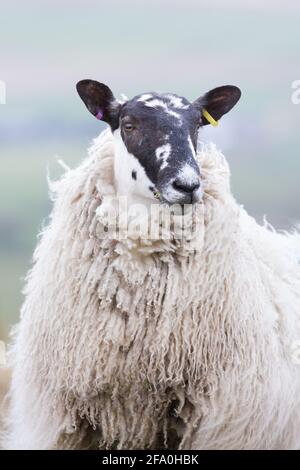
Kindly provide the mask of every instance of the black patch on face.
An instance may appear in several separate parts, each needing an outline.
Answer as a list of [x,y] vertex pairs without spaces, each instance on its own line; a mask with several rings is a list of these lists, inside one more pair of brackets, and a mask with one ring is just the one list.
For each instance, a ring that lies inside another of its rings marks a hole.
[[137,175],[136,171],[133,170],[132,173],[132,179],[136,180],[137,179]]
[[[199,170],[189,143],[189,137],[196,151],[198,129],[201,122],[201,112],[184,98],[178,97],[184,107],[178,108],[172,104],[170,96],[176,97],[176,95],[162,95],[155,93],[146,93],[137,96],[123,105],[120,112],[120,130],[123,141],[129,153],[136,157],[150,180],[156,188],[161,189],[175,177],[180,169],[186,164],[192,166],[198,174]],[[156,153],[157,148],[170,144],[171,151],[165,168],[161,168],[163,160],[157,158]],[[151,95],[147,102],[139,101],[143,95]],[[154,101],[154,107],[146,105]]]

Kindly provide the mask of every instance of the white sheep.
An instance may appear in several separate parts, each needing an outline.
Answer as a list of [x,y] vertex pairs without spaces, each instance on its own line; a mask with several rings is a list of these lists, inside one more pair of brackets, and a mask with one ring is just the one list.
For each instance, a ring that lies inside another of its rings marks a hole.
[[[6,447],[15,449],[134,448],[231,449],[292,449],[300,447],[300,373],[297,346],[300,336],[300,238],[298,234],[280,234],[266,226],[260,226],[236,202],[230,192],[228,166],[222,154],[211,146],[196,152],[197,129],[210,121],[217,120],[235,104],[241,93],[234,87],[219,87],[192,104],[176,95],[143,94],[120,105],[107,87],[91,80],[78,83],[78,91],[92,113],[110,124],[112,132],[106,131],[95,141],[87,159],[76,169],[68,171],[52,188],[55,201],[50,223],[43,232],[34,256],[34,265],[28,276],[23,308],[10,353],[13,370]],[[145,208],[143,223],[149,219],[149,208],[154,204],[164,212],[168,204],[193,204],[192,210],[171,219],[189,216],[196,229],[176,239],[172,223],[170,237],[134,237],[130,229],[111,236],[114,223],[119,229],[121,212],[117,202],[126,195],[130,209],[137,202]]]

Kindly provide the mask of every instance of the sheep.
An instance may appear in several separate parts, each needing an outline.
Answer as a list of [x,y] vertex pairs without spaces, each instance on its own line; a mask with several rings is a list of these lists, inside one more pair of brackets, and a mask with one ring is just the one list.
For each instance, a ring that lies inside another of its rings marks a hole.
[[[172,94],[145,93],[120,104],[106,85],[83,79],[76,88],[90,112],[110,125],[94,142],[88,157],[75,169],[67,171],[60,180],[51,184],[54,205],[49,225],[44,229],[34,255],[34,264],[28,275],[20,321],[15,330],[9,356],[13,371],[5,446],[10,449],[159,449],[294,449],[300,447],[300,375],[295,346],[300,337],[300,237],[298,233],[278,233],[267,224],[259,225],[235,200],[230,190],[230,172],[225,158],[213,144],[197,149],[198,129],[219,119],[235,105],[241,95],[239,89],[232,86],[219,87],[193,102]],[[117,202],[124,196],[130,207],[143,205],[144,213],[136,218],[144,224],[153,205],[164,213],[173,203],[183,211],[174,213],[173,221],[188,218],[196,229],[177,237],[171,223],[169,237],[134,236],[135,231],[122,226],[123,209]],[[120,231],[111,236],[115,222]]]

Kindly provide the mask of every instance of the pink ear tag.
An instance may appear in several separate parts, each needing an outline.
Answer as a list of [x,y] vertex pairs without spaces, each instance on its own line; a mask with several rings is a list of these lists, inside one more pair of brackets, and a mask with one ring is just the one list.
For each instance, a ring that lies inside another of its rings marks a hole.
[[99,110],[95,117],[99,120],[102,120],[103,116],[103,114],[102,110]]

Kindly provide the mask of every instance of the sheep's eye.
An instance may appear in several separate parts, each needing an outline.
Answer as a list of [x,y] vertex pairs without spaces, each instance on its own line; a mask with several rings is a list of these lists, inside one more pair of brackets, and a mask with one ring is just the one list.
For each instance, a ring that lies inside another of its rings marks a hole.
[[127,132],[131,132],[134,128],[133,124],[129,123],[126,123],[124,126],[124,130]]

